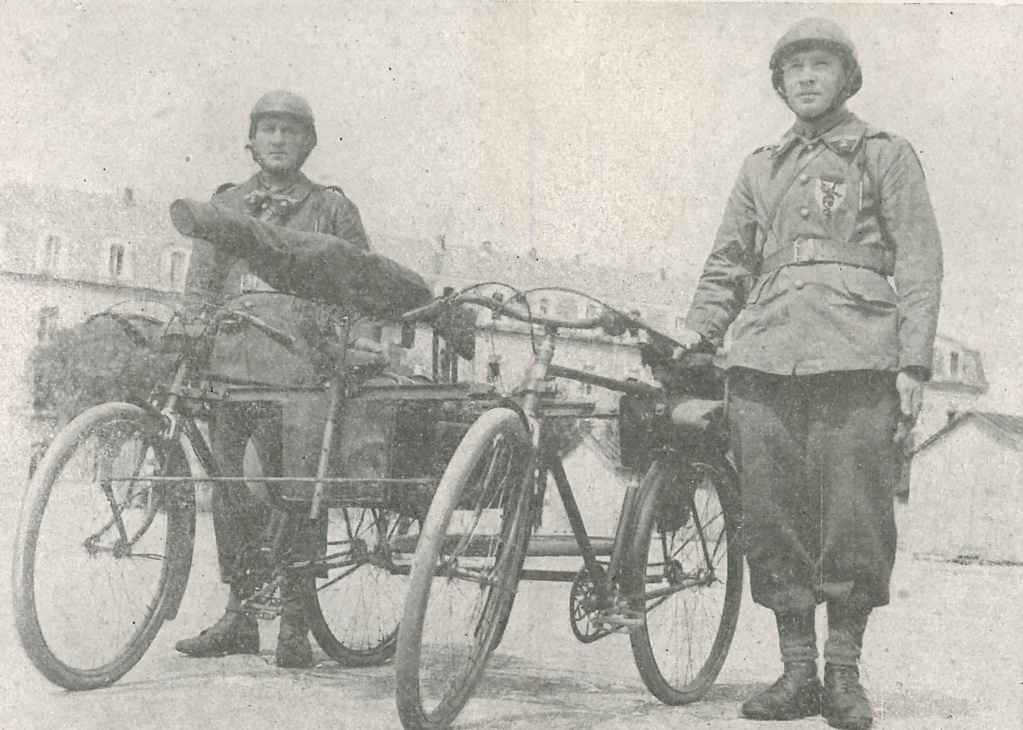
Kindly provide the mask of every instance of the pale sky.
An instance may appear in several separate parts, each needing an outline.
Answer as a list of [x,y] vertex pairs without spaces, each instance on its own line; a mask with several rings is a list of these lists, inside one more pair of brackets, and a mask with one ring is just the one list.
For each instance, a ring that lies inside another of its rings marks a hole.
[[130,185],[145,199],[206,198],[221,182],[244,180],[254,169],[243,148],[250,106],[265,90],[288,87],[305,95],[315,110],[320,143],[305,169],[316,180],[341,185],[360,208],[368,231],[430,238],[443,231],[454,245],[536,246],[542,255],[583,255],[604,261],[622,256],[667,266],[695,281],[712,239],[743,156],[781,136],[792,119],[770,87],[767,59],[775,40],[797,19],[818,14],[841,23],[857,43],[865,84],[849,106],[867,121],[911,140],[924,166],[945,246],[946,278],[940,330],[982,350],[992,387],[989,406],[1023,413],[1023,338],[1017,332],[1021,304],[1023,193],[1023,8],[958,6],[577,3],[279,2],[42,2],[0,1],[0,158],[5,179],[115,193]]

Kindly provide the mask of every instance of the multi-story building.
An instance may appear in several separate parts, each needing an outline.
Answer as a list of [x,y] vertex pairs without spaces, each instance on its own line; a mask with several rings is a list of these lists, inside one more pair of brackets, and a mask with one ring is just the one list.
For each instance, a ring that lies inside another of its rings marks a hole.
[[59,328],[74,325],[92,314],[131,299],[135,308],[158,310],[163,315],[183,286],[190,250],[189,242],[175,232],[162,205],[137,200],[129,188],[119,198],[76,191],[32,188],[17,184],[0,185],[0,295],[5,303],[2,330],[5,344],[0,353],[0,366],[7,377],[0,393],[0,408],[7,428],[0,444],[0,480],[17,486],[26,473],[33,442],[46,438],[46,425],[31,420],[31,385],[27,365],[32,349]]
[[932,380],[928,384],[924,405],[915,430],[915,440],[918,445],[945,426],[954,415],[971,410],[975,407],[980,396],[987,392],[988,388],[980,352],[951,337],[939,335],[935,343]]
[[[424,275],[438,294],[449,288],[456,290],[481,282],[500,281],[521,290],[546,289],[529,295],[531,311],[565,320],[589,318],[599,314],[601,301],[640,319],[668,335],[683,324],[686,297],[679,279],[663,267],[645,270],[624,263],[620,266],[596,265],[579,256],[572,258],[541,257],[534,251],[511,251],[487,241],[476,247],[447,246],[442,235],[434,241],[382,237],[374,239],[374,246],[379,252],[405,264]],[[496,319],[488,312],[481,312],[478,320],[477,353],[474,363],[461,363],[460,376],[480,382],[491,382],[508,391],[524,378],[531,356],[528,327],[503,316]],[[613,337],[599,331],[562,330],[555,361],[570,367],[611,377],[645,379],[635,342],[629,334]],[[565,396],[593,398],[601,405],[614,404],[615,394],[589,385],[563,383]]]

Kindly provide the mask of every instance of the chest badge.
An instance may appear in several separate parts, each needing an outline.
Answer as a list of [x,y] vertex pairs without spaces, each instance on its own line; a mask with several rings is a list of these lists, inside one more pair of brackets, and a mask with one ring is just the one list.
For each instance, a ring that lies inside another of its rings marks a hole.
[[825,219],[829,219],[834,209],[839,208],[846,197],[848,187],[847,183],[841,182],[833,182],[817,178],[815,181],[814,193],[815,199],[821,210]]

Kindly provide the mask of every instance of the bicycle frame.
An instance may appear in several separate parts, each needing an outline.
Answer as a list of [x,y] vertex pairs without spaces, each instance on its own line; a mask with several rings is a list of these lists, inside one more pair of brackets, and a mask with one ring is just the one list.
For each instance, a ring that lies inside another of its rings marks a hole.
[[[619,579],[624,571],[641,493],[636,482],[627,485],[613,537],[594,537],[589,534],[561,459],[551,446],[546,422],[550,416],[551,395],[556,391],[554,377],[584,383],[662,403],[666,396],[661,388],[633,380],[624,381],[553,364],[559,328],[589,329],[600,325],[600,318],[575,323],[547,318],[530,318],[534,324],[541,323],[542,331],[525,383],[519,390],[522,395],[521,412],[529,427],[534,453],[533,476],[531,491],[533,524],[538,524],[549,474],[553,479],[572,531],[571,542],[558,535],[530,535],[526,557],[581,556],[584,570],[593,581],[603,607],[612,609],[619,600],[623,604],[638,599],[645,601],[662,599],[694,585],[692,581],[682,581],[670,587],[635,595],[622,594]],[[520,574],[520,580],[572,582],[579,578],[580,572],[525,567]],[[468,302],[494,308],[492,304],[478,298],[471,298]],[[590,413],[588,417],[610,417],[615,414]],[[599,558],[608,558],[605,564]]]
[[[632,381],[620,381],[552,364],[558,331],[558,325],[549,324],[544,326],[541,342],[536,351],[523,392],[522,412],[530,426],[537,463],[534,470],[533,498],[541,508],[548,472],[554,481],[571,527],[577,552],[569,550],[562,540],[532,535],[527,549],[527,557],[580,554],[586,572],[595,583],[599,595],[611,603],[632,537],[630,533],[639,492],[636,483],[630,483],[626,489],[613,538],[593,538],[589,534],[561,459],[551,447],[546,435],[546,416],[543,395],[550,393],[554,385],[554,377],[589,383],[615,390],[651,396],[660,394],[659,388]],[[520,574],[521,580],[568,582],[576,580],[579,572],[526,568]],[[609,556],[607,569],[597,558]]]

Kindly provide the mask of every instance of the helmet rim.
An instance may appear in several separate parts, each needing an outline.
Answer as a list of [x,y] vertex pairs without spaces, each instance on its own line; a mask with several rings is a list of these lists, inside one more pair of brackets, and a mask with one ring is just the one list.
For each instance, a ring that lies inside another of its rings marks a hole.
[[844,100],[850,98],[858,92],[862,86],[862,72],[856,52],[855,46],[840,26],[830,20],[810,17],[795,23],[777,42],[772,52],[769,63],[772,77],[772,84],[777,93],[784,99],[782,79],[782,61],[790,54],[806,50],[821,49],[834,53],[841,58],[847,69],[848,77],[844,92]]
[[314,147],[317,140],[314,116],[311,107],[305,99],[296,93],[285,90],[273,90],[260,97],[253,106],[249,116],[250,120],[248,136],[249,141],[254,138],[257,123],[261,119],[268,116],[285,116],[296,120],[304,124],[312,134]]

